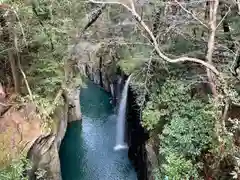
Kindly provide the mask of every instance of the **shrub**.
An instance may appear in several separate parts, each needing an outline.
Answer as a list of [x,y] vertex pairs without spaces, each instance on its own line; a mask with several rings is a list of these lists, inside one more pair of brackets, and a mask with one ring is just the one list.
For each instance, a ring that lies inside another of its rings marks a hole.
[[158,92],[151,95],[150,101],[147,104],[143,112],[143,126],[150,130],[151,130],[153,136],[158,135],[160,140],[159,155],[163,165],[160,165],[161,173],[174,180],[181,179],[188,179],[191,177],[197,177],[197,169],[195,166],[197,159],[203,151],[207,151],[211,146],[214,141],[215,134],[214,133],[215,116],[216,112],[214,107],[211,103],[198,100],[189,93],[191,87],[183,83],[185,81],[174,80],[168,79]]
[[28,168],[30,168],[30,165],[28,161],[24,158],[20,158],[19,160],[13,160],[11,164],[7,167],[5,168],[0,170],[0,180],[27,180],[27,177],[24,177],[24,171]]
[[166,162],[168,163],[163,165],[163,166],[165,174],[165,177],[170,180],[186,180],[192,178],[195,180],[196,179],[200,179],[198,175],[197,169],[194,166],[190,160],[188,160],[182,156],[174,153],[169,153],[166,157]]

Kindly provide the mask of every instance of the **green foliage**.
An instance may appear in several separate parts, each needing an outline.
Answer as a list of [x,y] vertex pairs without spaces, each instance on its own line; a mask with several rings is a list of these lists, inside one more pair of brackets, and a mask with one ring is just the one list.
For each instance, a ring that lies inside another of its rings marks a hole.
[[173,153],[168,153],[168,155],[166,157],[166,163],[168,164],[164,164],[163,167],[165,173],[165,177],[168,177],[169,180],[180,180],[193,178],[195,180],[200,179],[198,175],[198,172],[196,168],[192,163],[190,160],[186,160],[183,156]]
[[159,154],[162,158],[164,163],[162,173],[166,175],[171,179],[186,179],[197,174],[194,163],[196,158],[200,156],[202,152],[208,150],[214,141],[215,133],[214,135],[215,113],[215,109],[211,103],[201,101],[191,96],[190,92],[191,86],[183,83],[183,81],[172,79],[168,79],[159,90],[152,94],[149,103],[148,101],[143,112],[143,126],[155,133],[159,135],[160,145]]
[[184,38],[184,37],[179,36],[175,38],[174,39],[173,41],[172,39],[169,43],[169,47],[170,46],[169,50],[172,54],[176,54],[178,55],[183,54],[194,51],[199,50],[199,44],[198,44],[191,40],[191,41]]
[[121,59],[118,63],[118,64],[123,71],[127,74],[131,74],[135,69],[140,67],[141,63],[138,59],[130,58],[128,59]]
[[[135,24],[130,20],[128,13],[124,13],[124,7],[114,6],[109,6],[95,24],[88,31],[83,34],[84,40],[93,45],[98,44],[103,44],[104,53],[109,55],[102,61],[107,61],[102,68],[111,77],[116,75],[117,65],[127,74],[134,73],[138,78],[135,83],[141,97],[140,100],[145,104],[145,94],[150,95],[150,99],[146,104],[143,113],[143,126],[153,134],[159,136],[160,146],[159,154],[165,158],[163,173],[171,179],[187,179],[197,173],[195,166],[196,160],[203,151],[207,151],[211,146],[215,138],[214,129],[216,118],[216,110],[212,104],[190,96],[191,86],[185,83],[184,78],[196,82],[196,74],[205,80],[204,74],[206,69],[200,70],[198,65],[191,63],[176,64],[171,67],[156,55],[148,35],[142,28],[136,28]],[[26,74],[36,103],[43,112],[48,112],[48,109],[52,110],[53,102],[59,89],[64,88],[68,90],[75,86],[79,85],[78,78],[75,72],[71,71],[71,78],[67,80],[67,71],[77,65],[70,61],[70,68],[65,69],[67,60],[71,59],[69,50],[79,34],[81,29],[90,15],[90,11],[96,6],[90,3],[89,10],[85,2],[77,0],[32,0],[28,3],[22,0],[3,0],[0,2],[9,3],[19,17],[16,21],[10,23],[17,36],[19,53],[22,58],[21,63]],[[196,5],[192,3],[184,3],[184,8],[193,13],[188,13],[179,7],[170,7],[163,1],[151,1],[151,3],[144,5],[141,11],[141,18],[153,32],[161,50],[169,57],[189,56],[204,59],[206,54],[206,46],[209,33],[191,14],[195,14],[200,21],[207,24],[206,7],[205,3],[200,2]],[[229,70],[235,60],[239,37],[239,16],[235,13],[234,5],[228,5],[227,1],[219,5],[217,19],[222,19],[216,31],[216,40],[214,50],[213,64],[230,84],[235,83]],[[5,59],[10,43],[14,50],[15,45],[12,41],[1,43],[1,57]],[[182,77],[182,79],[166,79],[169,74],[175,77]],[[233,90],[228,96],[233,97],[239,97]],[[226,7],[226,15],[222,16],[222,7]],[[225,26],[229,26],[230,32],[225,32]],[[59,105],[63,101],[58,101],[55,105]],[[223,142],[230,147],[231,143]],[[11,13],[3,12],[4,16]],[[86,59],[82,61],[87,65]],[[28,101],[26,96],[24,102]],[[229,6],[229,14],[227,11]]]
[[[71,59],[70,49],[72,36],[72,32],[82,26],[81,23],[84,11],[80,11],[76,12],[76,8],[81,8],[84,4],[83,2],[75,1],[70,2],[66,0],[56,1],[42,0],[38,1],[34,0],[29,4],[26,2],[16,3],[12,2],[12,6],[15,8],[20,20],[20,23],[15,23],[15,27],[18,38],[19,39],[18,44],[20,50],[19,54],[23,57],[21,62],[32,92],[35,103],[38,105],[41,114],[47,115],[48,109],[54,110],[56,106],[62,103],[61,100],[52,105],[52,103],[55,99],[58,92],[61,88],[68,90],[80,85],[78,73],[73,70],[76,66],[76,62]],[[21,24],[23,28],[21,29],[19,24]],[[24,94],[29,94],[26,90]],[[46,118],[42,115],[42,119]],[[68,81],[67,78],[71,78]]]
[[[32,167],[30,162],[24,157],[21,158],[17,160],[13,160],[9,166],[3,169],[0,169],[0,180],[28,180],[27,173],[28,170]],[[45,177],[46,171],[42,169],[37,169],[36,174],[35,172],[36,176],[37,179],[41,179]]]
[[211,105],[206,105],[196,100],[192,100],[190,101],[179,104],[179,110],[177,113],[173,113],[170,118],[171,119],[170,123],[166,124],[160,138],[162,148],[162,152],[166,152],[170,151],[175,152],[180,152],[186,156],[190,156],[194,157],[201,154],[202,151],[208,149],[212,141],[214,136],[213,131],[214,133],[214,115],[211,111]]
[[18,160],[14,160],[10,165],[11,166],[6,167],[5,169],[1,169],[0,172],[0,180],[27,180],[27,177],[24,177],[24,171],[25,171],[31,167],[29,161],[24,158],[22,158]]
[[154,130],[161,121],[160,122],[161,113],[158,109],[156,104],[154,102],[150,101],[146,103],[148,104],[147,105],[145,109],[144,108],[143,117],[142,125],[148,130]]

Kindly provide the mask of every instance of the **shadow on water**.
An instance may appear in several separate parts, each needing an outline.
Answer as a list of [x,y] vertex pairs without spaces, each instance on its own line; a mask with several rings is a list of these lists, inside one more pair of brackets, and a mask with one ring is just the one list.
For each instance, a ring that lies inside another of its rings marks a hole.
[[96,85],[91,82],[88,82],[87,87],[81,89],[80,102],[81,100],[81,109],[83,114],[91,118],[97,119],[105,115],[106,116],[113,113],[113,107],[110,103],[111,98],[109,94],[107,93],[102,89],[98,87],[96,87]]
[[113,114],[113,108],[110,102],[110,96],[103,90],[89,82],[87,88],[83,88],[80,95],[81,107],[83,118],[82,123],[78,121],[70,123],[60,149],[60,154],[62,174],[63,180],[136,180],[136,174],[128,159],[127,150],[123,151],[115,152],[113,148],[115,144],[116,124],[116,115]]
[[82,125],[80,121],[76,121],[69,124],[67,130],[66,134],[62,143],[60,151],[61,165],[61,169],[63,170],[67,170],[67,172],[63,171],[62,174],[62,178],[66,180],[69,179],[69,180],[73,180],[77,179],[74,177],[80,177],[85,180],[86,174],[83,168],[80,168],[76,170],[76,168],[70,168],[73,167],[81,167],[82,163],[81,162],[84,158],[85,150],[81,147],[83,147],[83,140],[81,132],[82,132]]

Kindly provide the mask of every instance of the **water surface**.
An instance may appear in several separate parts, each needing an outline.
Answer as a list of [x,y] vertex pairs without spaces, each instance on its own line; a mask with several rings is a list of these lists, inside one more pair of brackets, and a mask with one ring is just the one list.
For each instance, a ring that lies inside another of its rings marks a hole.
[[113,108],[111,104],[109,95],[101,89],[91,83],[89,83],[87,87],[82,89],[80,98],[83,117],[82,125],[80,121],[76,121],[69,124],[66,134],[60,149],[60,154],[62,173],[63,180],[136,180],[136,174],[128,159],[127,150],[115,152],[113,148],[115,144],[116,124],[116,116],[113,112]]

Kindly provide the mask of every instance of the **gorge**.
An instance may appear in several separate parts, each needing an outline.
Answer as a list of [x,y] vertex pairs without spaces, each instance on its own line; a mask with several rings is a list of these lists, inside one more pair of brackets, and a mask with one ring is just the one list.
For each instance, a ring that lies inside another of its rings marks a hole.
[[128,153],[127,149],[122,149],[118,151],[114,151],[116,131],[116,121],[117,117],[110,102],[110,96],[96,85],[89,81],[86,88],[82,88],[80,97],[81,101],[82,115],[82,122],[80,121],[71,122],[68,127],[66,134],[60,149],[60,154],[62,173],[63,180],[133,180],[137,180],[136,174],[128,158]]
[[150,0],[117,0],[89,0],[85,1],[73,0],[3,0],[0,4],[0,172],[0,180],[115,180],[166,180],[234,180],[240,177],[240,39],[240,0],[234,0]]

